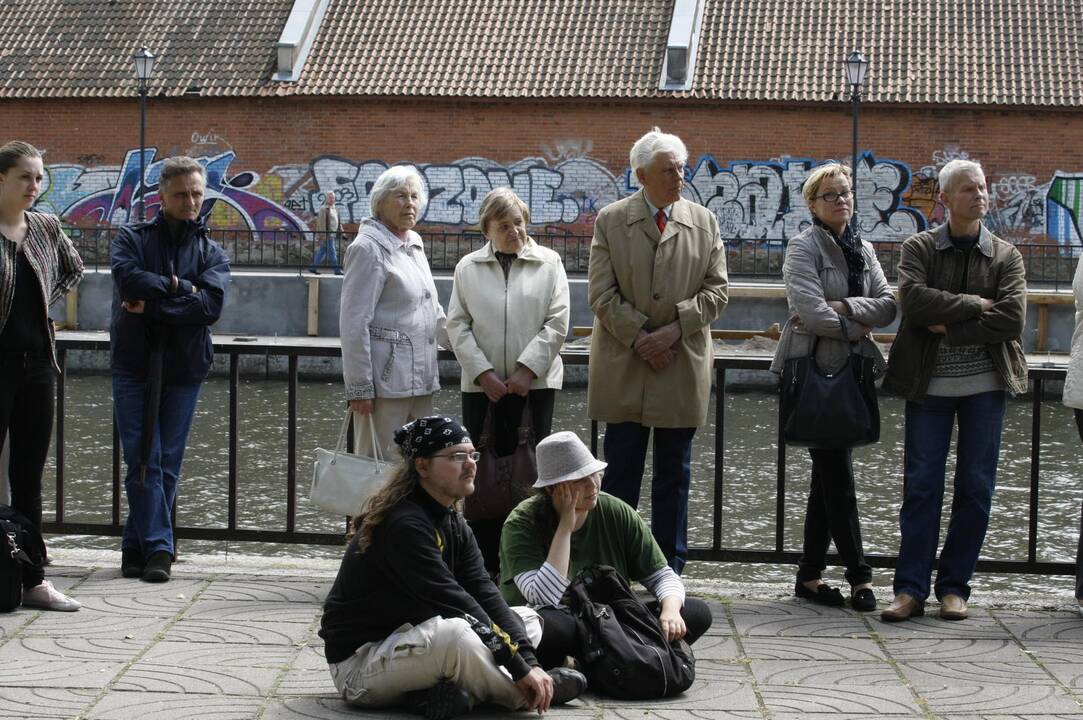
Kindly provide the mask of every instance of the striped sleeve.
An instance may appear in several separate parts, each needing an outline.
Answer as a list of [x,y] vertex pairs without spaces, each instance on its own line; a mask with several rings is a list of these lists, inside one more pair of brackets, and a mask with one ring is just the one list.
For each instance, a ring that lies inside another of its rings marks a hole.
[[514,577],[514,582],[528,603],[532,605],[556,605],[560,603],[570,581],[562,575],[549,563],[545,562],[538,570],[525,571]]
[[685,599],[685,588],[679,576],[668,565],[663,567],[641,580],[642,584],[660,601],[669,596],[674,595],[678,596],[683,607]]

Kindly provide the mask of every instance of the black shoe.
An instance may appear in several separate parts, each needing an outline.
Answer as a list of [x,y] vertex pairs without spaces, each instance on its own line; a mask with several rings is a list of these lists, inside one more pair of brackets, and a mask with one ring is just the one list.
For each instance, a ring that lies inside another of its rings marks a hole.
[[171,574],[172,554],[166,551],[159,551],[153,554],[147,559],[142,575],[142,580],[146,582],[152,582],[156,583],[169,581]]
[[311,267],[307,270],[313,274],[320,274],[318,270],[314,267]]
[[344,274],[343,270],[339,269],[336,269],[334,272],[335,275],[340,276],[344,275]]
[[844,605],[845,600],[839,589],[830,587],[826,584],[821,584],[814,590],[808,589],[801,581],[797,581],[795,585],[795,594],[797,597],[809,600],[815,604],[831,607],[838,607]]
[[143,575],[145,564],[145,560],[140,550],[126,548],[122,548],[121,574],[125,578],[138,578]]
[[407,711],[423,716],[429,720],[446,720],[465,713],[471,709],[472,703],[470,696],[465,690],[448,680],[444,680],[429,688],[406,693],[403,699],[403,706]]
[[576,670],[564,667],[559,667],[547,671],[553,681],[554,685],[552,705],[561,705],[577,698],[587,688],[587,681],[584,675]]
[[862,612],[869,612],[876,609],[877,603],[874,593],[870,588],[863,588],[852,591],[850,602],[852,609]]

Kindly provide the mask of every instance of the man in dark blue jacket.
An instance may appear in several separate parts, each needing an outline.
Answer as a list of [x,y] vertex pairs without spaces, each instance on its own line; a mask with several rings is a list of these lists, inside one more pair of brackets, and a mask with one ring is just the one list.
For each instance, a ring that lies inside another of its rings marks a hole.
[[219,319],[230,279],[229,260],[222,248],[207,236],[207,228],[200,218],[206,183],[205,169],[188,156],[166,159],[159,180],[160,213],[152,220],[123,227],[112,243],[111,263],[114,286],[111,331],[114,409],[128,472],[125,481],[129,510],[122,541],[122,575],[160,583],[169,580],[173,556],[172,509],[185,446],[201,385],[210,370],[213,352],[209,327]]

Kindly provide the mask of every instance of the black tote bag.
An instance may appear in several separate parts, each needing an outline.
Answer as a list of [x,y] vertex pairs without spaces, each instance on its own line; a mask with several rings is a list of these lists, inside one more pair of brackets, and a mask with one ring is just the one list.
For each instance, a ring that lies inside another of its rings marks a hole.
[[851,350],[844,364],[834,373],[826,373],[815,360],[819,337],[815,336],[807,356],[788,359],[784,368],[780,390],[781,410],[783,414],[783,437],[786,444],[823,449],[849,448],[878,442],[880,434],[880,416],[873,374],[873,360]]

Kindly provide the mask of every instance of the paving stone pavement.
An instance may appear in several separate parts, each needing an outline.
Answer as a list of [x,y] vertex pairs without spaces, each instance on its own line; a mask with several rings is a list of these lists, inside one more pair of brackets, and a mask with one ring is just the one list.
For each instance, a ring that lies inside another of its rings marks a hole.
[[[323,643],[317,635],[321,604],[333,580],[326,570],[271,574],[226,572],[177,566],[173,581],[159,586],[121,578],[116,567],[50,567],[49,578],[85,605],[78,613],[52,613],[22,609],[0,616],[0,720],[38,718],[198,720],[280,720],[409,717],[394,711],[364,712],[349,708],[336,696],[323,658]],[[932,616],[900,624],[883,624],[876,615],[821,608],[796,599],[759,600],[710,598],[716,623],[696,645],[697,682],[688,693],[661,702],[622,702],[589,695],[549,713],[559,720],[720,720],[729,718],[779,720],[864,720],[868,718],[926,718],[932,720],[1004,720],[1024,718],[1083,719],[1083,619],[1069,612],[975,608],[968,622],[944,622]],[[527,717],[494,709],[478,709],[473,715],[486,718]]]

